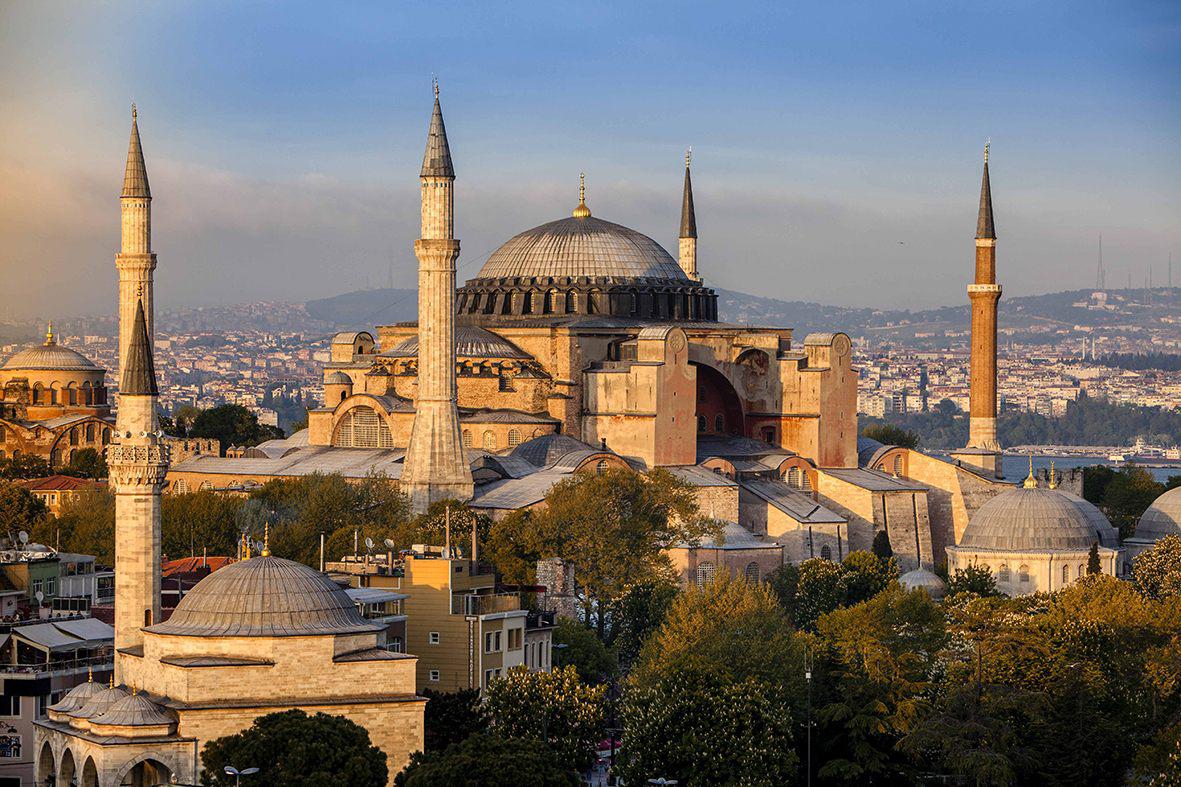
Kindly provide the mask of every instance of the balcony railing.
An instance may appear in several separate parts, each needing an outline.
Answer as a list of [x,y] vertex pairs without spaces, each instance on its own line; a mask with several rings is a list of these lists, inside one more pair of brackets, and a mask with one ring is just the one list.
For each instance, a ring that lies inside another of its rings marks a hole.
[[52,675],[74,673],[86,670],[104,671],[113,669],[113,658],[111,654],[73,659],[56,660],[48,662],[8,664],[0,664],[0,675],[16,676]]
[[479,615],[520,610],[520,600],[517,593],[493,593],[491,594],[463,594],[452,596],[452,614],[461,615]]

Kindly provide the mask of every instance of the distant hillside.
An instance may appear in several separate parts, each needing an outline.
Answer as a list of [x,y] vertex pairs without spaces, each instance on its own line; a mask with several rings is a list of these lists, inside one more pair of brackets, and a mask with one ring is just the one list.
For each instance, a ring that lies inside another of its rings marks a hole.
[[[852,308],[797,301],[786,301],[718,289],[720,319],[729,322],[794,328],[798,337],[814,331],[842,330],[853,336],[907,345],[939,347],[947,345],[946,331],[957,332],[967,330],[968,312],[967,303],[923,311]],[[1089,301],[1091,291],[1083,290],[1001,299],[1000,322],[1003,329],[1045,334],[1055,332],[1069,334],[1082,330],[1112,328],[1150,330],[1171,335],[1181,335],[1181,324],[1170,323],[1181,311],[1181,288],[1157,288],[1148,296],[1144,290],[1108,292],[1109,309],[1091,309],[1073,304]],[[416,320],[416,294],[412,289],[372,289],[309,302],[305,306],[310,317],[335,324],[340,328],[371,328],[376,325]]]

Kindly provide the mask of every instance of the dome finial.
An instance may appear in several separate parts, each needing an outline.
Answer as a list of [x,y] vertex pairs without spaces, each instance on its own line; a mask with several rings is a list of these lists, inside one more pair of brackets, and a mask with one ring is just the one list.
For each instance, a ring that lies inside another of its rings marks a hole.
[[87,682],[92,684],[93,680],[93,667],[88,667],[88,677]]
[[579,203],[572,213],[573,217],[578,218],[586,218],[592,215],[586,204],[585,197],[585,173],[580,173],[579,199]]
[[1029,473],[1022,486],[1027,489],[1034,489],[1038,486],[1033,469],[1033,456],[1030,452],[1029,459]]
[[110,677],[108,687],[109,689],[113,689],[115,687],[114,676],[113,671]]
[[259,555],[262,557],[268,557],[272,554],[269,549],[269,521],[264,524],[264,537],[263,548]]
[[1057,489],[1058,485],[1057,479],[1055,471],[1055,466],[1053,461],[1051,461],[1048,481],[1047,485],[1049,489]]
[[45,345],[53,345],[56,343],[53,328],[53,324],[51,320],[47,326],[47,330],[45,338]]
[[439,81],[438,80],[437,75],[432,75],[433,90],[436,100],[438,100],[440,95]]
[[691,164],[692,149],[690,145],[686,150],[685,159],[685,163],[686,169],[690,168]]

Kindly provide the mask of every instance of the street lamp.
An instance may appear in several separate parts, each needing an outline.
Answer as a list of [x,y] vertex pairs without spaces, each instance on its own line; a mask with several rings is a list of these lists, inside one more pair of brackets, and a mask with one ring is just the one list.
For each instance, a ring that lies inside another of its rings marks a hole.
[[234,777],[236,787],[240,787],[240,780],[242,776],[251,775],[256,773],[260,770],[256,767],[247,768],[240,771],[232,766],[225,766],[224,771],[225,773]]

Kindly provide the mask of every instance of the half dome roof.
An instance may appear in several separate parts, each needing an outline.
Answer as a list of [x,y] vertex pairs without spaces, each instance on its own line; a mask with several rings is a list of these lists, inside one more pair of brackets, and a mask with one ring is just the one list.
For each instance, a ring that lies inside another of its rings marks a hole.
[[653,239],[629,228],[591,216],[575,216],[547,223],[518,234],[493,252],[479,272],[477,279],[596,277],[649,278],[690,282],[674,258]]
[[266,555],[234,563],[210,574],[183,597],[170,618],[165,622],[148,627],[146,631],[160,635],[247,637],[310,636],[376,632],[383,628],[362,617],[343,588],[324,575],[300,563]]

